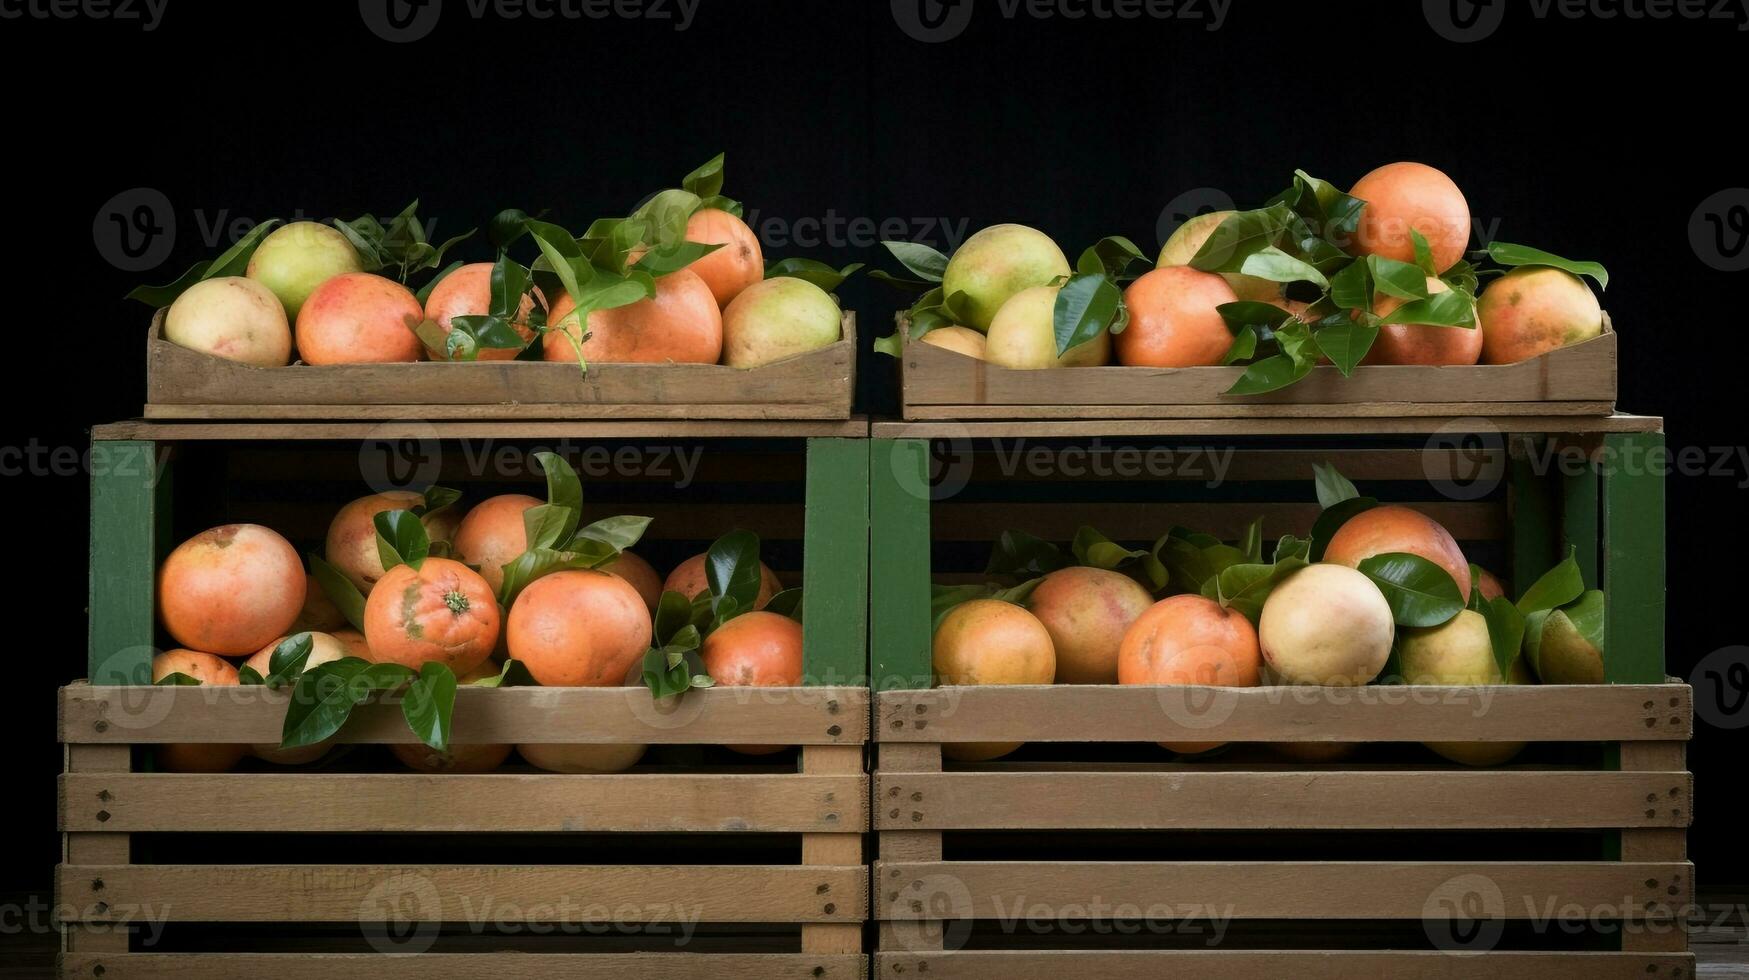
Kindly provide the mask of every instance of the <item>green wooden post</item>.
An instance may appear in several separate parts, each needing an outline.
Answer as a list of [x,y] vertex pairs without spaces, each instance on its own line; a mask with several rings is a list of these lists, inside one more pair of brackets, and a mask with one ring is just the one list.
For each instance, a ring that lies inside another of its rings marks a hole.
[[929,688],[933,682],[930,620],[931,541],[928,469],[929,443],[925,440],[874,440],[871,469],[873,543],[871,551],[871,678],[876,690]]
[[[1586,584],[1591,587],[1600,587],[1601,537],[1599,523],[1601,480],[1595,468],[1588,464],[1580,473],[1561,473],[1562,504],[1561,509],[1562,557],[1572,548]],[[1525,582],[1516,586],[1521,593],[1531,582]]]
[[155,608],[154,585],[159,539],[167,530],[163,523],[169,512],[157,456],[158,444],[150,441],[96,441],[92,450],[88,604],[88,680],[97,685],[150,684],[150,664],[153,653]]
[[1510,571],[1512,590],[1520,594],[1556,563],[1557,531],[1553,480],[1538,471],[1533,458],[1515,457],[1510,462],[1510,500],[1512,557]]
[[869,444],[865,439],[814,438],[807,441],[807,473],[803,579],[804,683],[817,686],[864,685],[867,677],[869,517]]
[[1665,680],[1665,436],[1661,433],[1622,433],[1606,435],[1602,497],[1602,530],[1606,559],[1601,575],[1606,600],[1605,675],[1609,683],[1656,684]]

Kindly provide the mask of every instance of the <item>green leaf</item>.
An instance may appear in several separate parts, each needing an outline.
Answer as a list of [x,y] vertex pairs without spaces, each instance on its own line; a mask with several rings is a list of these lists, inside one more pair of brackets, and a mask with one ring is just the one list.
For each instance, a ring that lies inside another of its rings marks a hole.
[[1328,322],[1322,322],[1312,334],[1317,347],[1345,377],[1351,376],[1375,342],[1380,332],[1376,323],[1357,321],[1344,312],[1330,318]]
[[1576,559],[1576,548],[1570,548],[1567,558],[1544,574],[1522,595],[1517,604],[1518,609],[1527,615],[1537,612],[1565,606],[1580,598],[1585,589],[1582,573]]
[[902,357],[903,343],[900,332],[896,331],[892,334],[878,338],[874,341],[873,348],[875,352],[895,358]]
[[707,583],[713,600],[712,607],[716,615],[713,628],[742,613],[755,609],[762,582],[758,536],[750,531],[737,529],[717,539],[709,548],[705,565]]
[[1576,601],[1561,608],[1579,634],[1601,653],[1606,651],[1605,638],[1606,613],[1605,596],[1601,590],[1588,590]]
[[436,287],[440,283],[451,274],[465,265],[464,261],[456,260],[442,270],[413,294],[422,308],[426,305],[432,292]]
[[1239,550],[1245,554],[1248,561],[1255,563],[1262,563],[1263,529],[1263,517],[1258,517],[1248,525],[1239,545]]
[[[356,657],[346,657],[303,672],[297,679],[282,726],[282,747],[291,748],[319,743],[335,734],[349,715],[354,705],[372,690],[368,680],[357,685],[353,681],[372,664]],[[402,668],[410,676],[412,671]]]
[[618,515],[597,521],[577,531],[571,542],[571,550],[582,550],[586,542],[593,542],[603,546],[616,554],[630,549],[638,543],[652,522],[651,518],[638,516]]
[[1526,617],[1505,597],[1497,597],[1491,600],[1482,600],[1478,610],[1487,622],[1494,658],[1503,679],[1510,679],[1512,664],[1521,654],[1526,627]]
[[168,674],[154,682],[154,686],[201,686],[202,682],[190,675],[179,671]]
[[1429,244],[1420,232],[1411,227],[1410,231],[1415,257],[1415,264],[1425,277],[1436,277],[1440,276],[1440,271],[1435,264]]
[[1063,356],[1071,349],[1093,340],[1112,326],[1122,310],[1122,293],[1111,279],[1101,274],[1072,276],[1056,295],[1053,310],[1053,325],[1058,356]]
[[802,601],[802,588],[792,588],[776,593],[766,605],[764,611],[788,617],[798,622],[802,621],[803,608]]
[[364,615],[365,598],[360,590],[346,576],[317,553],[311,552],[306,555],[313,576],[327,597],[334,603],[351,626],[362,632]]
[[1308,565],[1303,558],[1289,557],[1271,564],[1253,563],[1234,564],[1222,570],[1213,580],[1217,594],[1216,601],[1244,615],[1254,626],[1258,623],[1264,603],[1275,586],[1289,574]]
[[669,189],[658,193],[631,215],[630,220],[642,223],[646,227],[649,240],[647,244],[653,247],[672,245],[685,241],[686,228],[690,217],[703,207],[702,197],[683,189]]
[[1130,266],[1137,262],[1147,264],[1149,260],[1131,240],[1121,236],[1111,236],[1101,239],[1082,253],[1077,262],[1077,271],[1086,274],[1102,274],[1115,281],[1123,281]]
[[939,627],[942,620],[952,609],[965,602],[990,596],[993,590],[987,585],[968,584],[956,586],[932,585],[932,617],[931,632]]
[[526,509],[522,516],[528,549],[539,549],[555,550],[573,534],[577,519],[576,512],[568,507],[551,504],[543,504]]
[[1302,192],[1298,196],[1300,213],[1319,220],[1319,233],[1326,239],[1336,238],[1347,241],[1356,231],[1366,202],[1350,196],[1326,181],[1311,176],[1302,170],[1295,170],[1295,188]]
[[505,209],[497,213],[488,223],[488,237],[495,250],[502,253],[528,232],[527,224],[531,217],[522,209]]
[[1071,544],[1071,550],[1080,565],[1108,570],[1114,570],[1126,562],[1143,557],[1147,551],[1126,549],[1114,542],[1102,533],[1089,526],[1080,526]]
[[1401,626],[1421,628],[1442,625],[1463,610],[1464,604],[1458,584],[1447,571],[1425,558],[1408,553],[1394,552],[1372,556],[1359,562],[1359,570],[1377,584],[1393,612],[1396,623]]
[[1310,545],[1310,539],[1302,539],[1290,534],[1279,538],[1271,559],[1273,563],[1279,564],[1287,560],[1296,558],[1309,561]]
[[1293,315],[1286,310],[1273,304],[1253,301],[1241,301],[1219,305],[1217,309],[1230,332],[1237,338],[1248,329],[1271,336],[1275,330]]
[[989,598],[1017,605],[1024,606],[1032,593],[1043,580],[1043,575],[1029,580],[1011,588],[994,591]]
[[125,297],[155,308],[167,307],[188,288],[206,279],[243,275],[251,258],[261,239],[281,223],[278,219],[271,219],[254,227],[214,260],[198,262],[174,282],[160,286],[140,286],[128,292]]
[[1354,261],[1330,277],[1329,300],[1339,308],[1350,310],[1372,311],[1373,289],[1369,264],[1363,261]]
[[509,657],[503,664],[499,673],[495,676],[474,681],[468,686],[491,688],[522,686],[538,686],[538,684],[523,662]]
[[1222,359],[1222,365],[1231,365],[1237,362],[1250,359],[1255,356],[1258,344],[1258,335],[1254,327],[1247,326],[1241,328],[1239,333],[1235,335],[1232,343]]
[[269,657],[268,676],[261,682],[275,689],[295,681],[304,671],[313,648],[313,638],[309,632],[302,632],[289,637],[279,643]]
[[1485,251],[1498,264],[1509,267],[1532,266],[1543,266],[1556,268],[1576,276],[1588,276],[1595,280],[1601,288],[1607,289],[1609,277],[1605,268],[1599,263],[1592,261],[1574,261],[1531,247],[1495,241],[1490,242]]
[[418,676],[411,681],[402,702],[403,716],[409,727],[424,744],[438,751],[448,751],[458,679],[448,665],[428,661],[421,666]]
[[1330,463],[1313,463],[1315,491],[1321,508],[1328,509],[1346,501],[1360,497],[1357,488]]
[[1476,324],[1474,299],[1467,294],[1455,291],[1432,294],[1425,299],[1405,303],[1382,319],[1383,324],[1410,324],[1458,328],[1473,328]]
[[699,259],[724,247],[721,243],[707,244],[683,241],[678,243],[649,249],[631,268],[659,277],[687,267]]
[[572,466],[560,455],[550,452],[537,452],[535,457],[545,476],[547,488],[547,504],[570,510],[570,521],[556,538],[555,542],[566,541],[574,534],[584,507],[583,491],[580,479]]
[[694,615],[694,606],[691,598],[678,592],[666,591],[661,596],[653,618],[653,637],[657,646],[664,646],[670,644],[673,638],[684,628],[693,623]]
[[385,571],[403,563],[419,569],[430,550],[429,537],[421,519],[410,510],[391,510],[377,513],[373,520],[377,533],[378,554]]
[[928,246],[914,243],[893,241],[881,242],[905,268],[926,282],[941,283],[948,263],[948,257]]
[[864,267],[864,263],[852,263],[839,270],[821,261],[802,258],[789,258],[768,264],[765,275],[767,279],[784,277],[799,279],[808,282],[829,293],[835,292],[846,279]]
[[1253,253],[1245,258],[1238,271],[1243,274],[1279,283],[1310,282],[1322,288],[1328,286],[1328,280],[1316,267],[1273,246],[1269,246]]
[[261,686],[265,684],[265,680],[255,668],[246,663],[238,666],[239,684],[245,686]]
[[[1374,288],[1374,303],[1379,295],[1386,295],[1405,300],[1419,300],[1428,297],[1427,275],[1414,265],[1376,255],[1369,255],[1367,261]],[[1370,302],[1361,308],[1369,312],[1374,308]]]
[[1308,557],[1311,562],[1320,562],[1330,541],[1343,524],[1355,515],[1380,505],[1376,499],[1368,497],[1353,497],[1326,507],[1314,523]]
[[1000,535],[985,570],[986,575],[998,577],[1026,577],[1041,576],[1073,564],[1056,545],[1023,531],[1007,530]]
[[719,153],[683,178],[682,183],[683,188],[701,198],[710,198],[720,195],[723,186],[725,153]]
[[1207,272],[1240,273],[1249,257],[1277,245],[1296,216],[1284,202],[1263,209],[1235,212],[1221,222],[1188,264],[1193,268]]
[[459,502],[463,495],[461,491],[443,486],[433,485],[421,494],[422,502],[412,508],[413,513],[423,519],[447,509]]
[[1277,354],[1259,360],[1248,366],[1240,379],[1223,394],[1232,395],[1249,395],[1267,393],[1288,387],[1304,378],[1315,364],[1310,361],[1300,361],[1286,354]]

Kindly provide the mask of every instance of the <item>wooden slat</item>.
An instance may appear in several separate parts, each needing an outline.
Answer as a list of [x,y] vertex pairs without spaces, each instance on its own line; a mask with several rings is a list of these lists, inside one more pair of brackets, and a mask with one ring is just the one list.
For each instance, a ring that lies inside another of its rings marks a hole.
[[[1008,529],[1020,528],[1047,540],[1072,540],[1079,526],[1095,526],[1119,539],[1157,537],[1167,525],[1184,525],[1226,540],[1236,540],[1259,517],[1271,533],[1308,534],[1321,511],[1317,503],[1229,502],[1078,502],[1070,506],[1042,503],[943,502],[935,504],[932,524],[937,541],[993,541]],[[1459,541],[1499,540],[1507,535],[1505,508],[1497,503],[1435,501],[1415,503],[1415,508],[1440,523]]]
[[1028,829],[1392,829],[1442,830],[1687,827],[1691,817],[1692,777],[1687,772],[1405,771],[1172,772],[928,773],[877,773],[874,788],[877,830]]
[[[127,864],[131,859],[131,839],[126,833],[105,830],[101,832],[63,834],[62,863],[67,864]],[[62,747],[67,772],[119,777],[125,775],[131,767],[131,748],[124,745],[67,745]],[[102,953],[126,952],[130,941],[129,927],[103,924],[81,924],[62,918],[60,926],[63,951]]]
[[1657,456],[1666,450],[1662,433],[1606,436],[1602,498],[1602,526],[1605,555],[1602,588],[1606,595],[1604,673],[1609,683],[1645,683],[1665,677],[1666,553],[1665,516],[1666,478]]
[[879,689],[928,687],[932,681],[930,555],[932,521],[929,482],[929,446],[926,442],[876,440],[871,447],[871,523],[873,527],[870,554],[871,609],[870,682]]
[[87,675],[107,684],[150,683],[155,619],[155,579],[160,511],[168,506],[158,482],[169,461],[160,455],[161,446],[148,440],[96,441],[92,448],[89,525]]
[[1046,742],[1264,741],[1336,742],[1355,741],[1685,741],[1692,736],[1692,690],[1685,685],[1664,685],[1301,688],[1279,687],[1248,688],[1109,686],[1017,686],[949,687],[916,691],[884,691],[877,694],[876,737],[878,741],[917,742],[1041,741]]
[[[463,689],[457,692],[452,741],[458,744],[539,742],[551,743],[860,744],[867,738],[868,689],[841,687],[787,688],[724,687],[690,692],[671,708],[658,708],[645,688],[545,688]],[[59,739],[69,743],[164,743],[179,742],[278,743],[288,694],[258,686],[222,687],[187,686],[99,687],[77,684],[61,689]],[[379,702],[360,705],[335,742],[412,743],[418,740],[404,722],[399,703]]]
[[[324,865],[193,865],[63,866],[57,870],[60,900],[82,922],[112,922],[150,910],[162,922],[352,922],[384,920],[446,922],[510,919],[557,923],[618,922],[858,922],[866,920],[868,868],[785,865],[583,866],[328,866]],[[99,895],[102,901],[91,905],[86,898]]]
[[[860,827],[844,820],[843,833],[805,833],[802,839],[802,864],[808,866],[859,866],[864,864],[862,832],[868,829],[866,794],[868,787],[862,746],[807,746],[802,749],[802,771],[815,777],[842,777],[856,784],[841,791],[843,803],[858,805],[862,812]],[[862,951],[862,923],[809,924],[802,927],[801,945],[803,952],[824,954],[855,953]],[[835,903],[848,897],[827,893],[821,896]]]
[[1212,437],[1268,435],[1301,436],[1421,435],[1446,430],[1454,424],[1478,429],[1483,422],[1489,429],[1503,433],[1526,432],[1531,433],[1662,432],[1663,419],[1619,414],[1605,417],[1527,415],[1477,417],[1467,416],[1211,419],[1157,419],[1067,420],[1035,415],[1025,420],[991,421],[875,422],[870,433],[876,439],[975,439],[980,438],[1125,436],[1130,437]]
[[471,421],[428,421],[404,416],[388,421],[347,421],[331,414],[328,421],[177,422],[173,421],[131,421],[95,426],[93,439],[130,439],[172,441],[343,441],[414,439],[637,439],[867,437],[868,421],[861,418],[819,421],[687,419],[683,420]]
[[968,405],[908,405],[903,413],[906,420],[1000,420],[1030,417],[1038,407],[1071,413],[1080,419],[1250,419],[1439,417],[1505,415],[1535,415],[1596,418],[1609,415],[1615,408],[1613,401],[1477,402],[1397,402],[1357,404],[1141,404],[1137,405],[1085,403],[1064,406]]
[[271,772],[246,774],[68,774],[59,781],[63,831],[357,833],[474,832],[486,829],[506,833],[669,832],[859,832],[867,828],[866,781],[858,775],[791,775],[693,774],[609,775],[501,774],[459,775]]
[[474,405],[381,404],[366,405],[296,404],[210,404],[198,405],[146,404],[142,414],[147,419],[158,421],[222,421],[244,419],[268,421],[332,420],[338,418],[353,420],[397,420],[416,416],[433,421],[494,420],[521,413],[534,420],[689,420],[702,419],[764,421],[833,419],[849,413],[849,404],[824,401],[793,403],[715,403],[620,405],[550,402]]
[[1159,980],[1163,977],[1194,977],[1201,980],[1472,980],[1480,976],[1495,980],[1688,980],[1694,976],[1694,957],[1686,954],[1647,954],[1604,952],[1493,952],[1482,955],[1456,955],[1441,951],[1328,951],[1322,950],[1262,951],[1236,950],[880,952],[875,957],[875,977],[892,978],[923,976],[935,980],[1064,980],[1068,978],[1097,978],[1101,980]]
[[1479,899],[1489,918],[1535,920],[1567,905],[1583,909],[1588,916],[1605,920],[1663,917],[1693,901],[1693,866],[1687,863],[1571,862],[1296,862],[1252,861],[1168,862],[954,862],[892,863],[881,861],[873,869],[880,888],[876,913],[883,920],[1027,918],[1041,908],[1049,922],[1116,917],[1139,917],[1150,909],[1170,910],[1184,916],[1302,920],[1373,919],[1443,919]]
[[[803,681],[808,684],[868,684],[868,614],[869,484],[870,446],[866,440],[811,439],[807,451],[807,493],[804,552],[813,559],[804,563],[803,600],[804,662]],[[716,528],[736,526],[718,505],[702,509],[694,503],[690,509],[717,523]],[[857,772],[861,772],[861,754],[857,756]]]
[[80,980],[230,980],[240,977],[261,977],[276,980],[501,980],[536,976],[545,980],[864,980],[868,974],[866,956],[789,953],[650,953],[552,954],[509,952],[445,954],[199,953],[137,953],[122,955],[69,955],[62,959],[63,976]]
[[[1486,468],[1499,469],[1506,464],[1504,448],[1331,448],[1311,450],[1203,446],[1142,448],[1124,442],[1084,446],[1088,465],[1067,473],[1060,470],[1026,474],[1030,483],[1134,482],[1141,467],[1151,482],[1218,484],[1281,482],[1303,487],[1312,479],[1314,465],[1333,463],[1343,475],[1362,485],[1375,481],[1422,482],[1453,472],[1473,472]],[[982,443],[955,448],[956,467],[970,463],[970,481],[1007,476],[1024,464],[1028,450],[1023,445],[994,447]],[[1133,463],[1134,456],[1121,453],[1143,453],[1139,467]],[[1157,454],[1153,463],[1148,462],[1148,452]],[[354,457],[346,457],[356,470]]]

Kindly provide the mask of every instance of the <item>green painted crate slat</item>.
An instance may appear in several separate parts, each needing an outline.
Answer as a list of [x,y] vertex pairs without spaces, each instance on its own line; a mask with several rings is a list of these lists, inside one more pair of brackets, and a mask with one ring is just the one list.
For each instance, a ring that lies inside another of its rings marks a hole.
[[1601,584],[1606,595],[1605,676],[1610,683],[1659,683],[1665,679],[1665,477],[1651,461],[1666,450],[1662,432],[1606,435],[1604,445],[1606,470],[1602,479],[1602,533],[1606,557]]
[[158,444],[150,441],[116,441],[99,443],[106,466],[94,466],[91,479],[87,676],[93,684],[149,684],[154,620],[154,579],[160,539],[165,529],[167,481],[159,478]]
[[818,438],[807,441],[807,499],[804,552],[804,682],[810,685],[862,684],[866,669],[869,521],[869,448],[867,440]]
[[924,440],[872,440],[871,496],[875,529],[872,548],[871,684],[878,690],[929,688],[933,681],[930,620],[930,595],[931,503],[928,476],[929,443]]

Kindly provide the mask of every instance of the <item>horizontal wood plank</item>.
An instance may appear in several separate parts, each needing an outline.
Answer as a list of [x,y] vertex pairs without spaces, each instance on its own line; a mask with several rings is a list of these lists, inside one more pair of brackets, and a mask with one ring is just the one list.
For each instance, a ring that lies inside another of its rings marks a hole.
[[988,686],[881,692],[877,695],[876,740],[897,742],[970,742],[991,741],[1096,742],[1214,741],[1249,742],[1556,741],[1686,741],[1693,735],[1692,690],[1683,684],[1649,685],[1439,687],[1415,686],[1221,688],[1198,686]]
[[276,980],[503,980],[520,977],[539,977],[545,980],[865,980],[868,960],[864,955],[780,953],[644,953],[554,954],[506,952],[446,954],[204,953],[133,953],[109,955],[63,955],[62,976],[82,980],[230,980],[240,977],[261,977]]
[[492,439],[513,440],[588,439],[796,438],[813,437],[861,438],[868,436],[869,424],[863,417],[838,420],[734,420],[689,418],[682,420],[590,420],[426,421],[421,411],[385,421],[350,421],[331,411],[327,420],[210,422],[192,421],[127,421],[95,426],[91,432],[95,441],[129,440],[162,441],[343,441],[421,439]]
[[[1611,401],[1478,402],[1373,402],[1361,404],[1119,404],[1085,403],[1048,406],[1056,415],[1071,411],[1076,418],[1091,419],[1263,419],[1296,418],[1391,418],[1418,416],[1458,417],[1465,416],[1524,415],[1599,417],[1611,415],[1615,407]],[[909,404],[902,413],[906,420],[998,420],[1032,417],[1036,406],[969,404]]]
[[1344,829],[1432,830],[1665,828],[1689,826],[1692,812],[1692,776],[1685,772],[1415,771],[1177,771],[1166,772],[926,773],[877,773],[874,784],[875,828],[881,830],[1030,829]]
[[1041,918],[1048,922],[1161,915],[1283,920],[1446,919],[1471,914],[1480,919],[1547,920],[1552,909],[1573,908],[1591,919],[1610,921],[1668,917],[1693,901],[1693,867],[1690,863],[1570,862],[1302,862],[1278,861],[1138,862],[949,862],[875,863],[876,918],[889,921]]
[[1474,980],[1477,976],[1497,980],[1687,980],[1695,976],[1693,955],[1602,952],[1492,952],[1481,955],[1456,955],[1441,951],[1234,950],[1110,951],[1023,951],[881,952],[876,954],[874,976],[886,978],[923,976],[935,980],[1064,980],[1068,978],[1097,978],[1101,980],[1159,980],[1163,977],[1194,977],[1200,980]]
[[[775,688],[727,687],[690,692],[673,705],[657,705],[645,688],[463,688],[457,692],[452,738],[453,743],[861,744],[868,734],[868,689],[851,687]],[[60,689],[59,740],[66,743],[278,743],[289,693],[258,686],[164,686],[104,687],[76,684]],[[391,699],[360,705],[333,741],[359,743],[417,743],[403,718],[399,702]]]
[[462,775],[273,773],[213,774],[71,773],[60,778],[60,812],[63,831],[346,833],[480,832],[573,833],[604,832],[693,832],[858,833],[868,829],[866,779],[859,775],[787,775],[693,774],[609,775],[502,774]]
[[959,421],[875,422],[870,435],[880,439],[1082,438],[1098,436],[1118,437],[1209,438],[1248,436],[1323,436],[1424,435],[1437,432],[1477,432],[1567,434],[1663,431],[1662,418],[1620,414],[1605,417],[1536,415],[1382,417],[1185,419],[1080,419],[1033,413],[1026,419],[1003,421]]
[[143,865],[59,866],[56,892],[72,922],[128,922],[150,914],[158,922],[448,922],[507,921],[549,923],[624,922],[854,922],[866,920],[868,868],[860,866],[741,865],[621,866],[499,866]]

